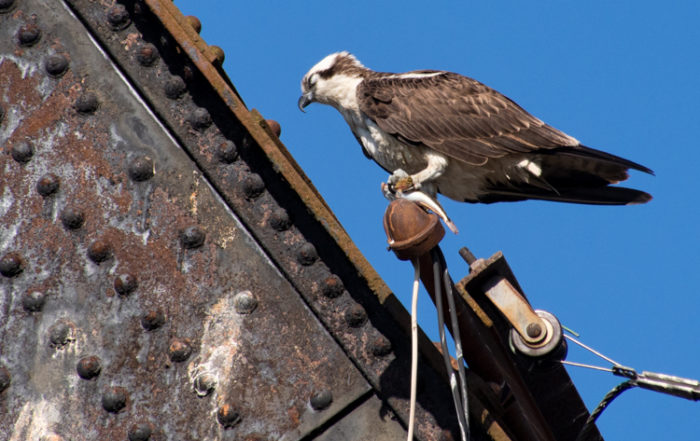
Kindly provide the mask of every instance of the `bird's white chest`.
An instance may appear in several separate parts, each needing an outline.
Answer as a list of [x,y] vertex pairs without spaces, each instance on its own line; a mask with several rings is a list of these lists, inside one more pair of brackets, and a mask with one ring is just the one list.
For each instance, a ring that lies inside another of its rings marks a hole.
[[415,173],[425,168],[427,163],[423,148],[416,146],[405,145],[392,136],[381,129],[371,120],[358,111],[341,111],[352,131],[360,141],[369,155],[381,166],[390,172],[401,169],[409,173]]

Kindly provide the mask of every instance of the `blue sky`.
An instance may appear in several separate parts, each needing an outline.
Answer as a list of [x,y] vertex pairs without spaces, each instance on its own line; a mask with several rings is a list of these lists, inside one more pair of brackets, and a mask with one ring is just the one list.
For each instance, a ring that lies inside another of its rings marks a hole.
[[[387,252],[381,219],[387,204],[378,187],[387,174],[364,156],[340,115],[330,107],[311,105],[303,115],[296,107],[301,76],[328,53],[347,49],[374,70],[399,72],[426,68],[450,70],[470,76],[504,93],[536,116],[589,145],[641,163],[656,171],[656,177],[634,172],[627,184],[650,192],[655,199],[643,206],[597,207],[533,201],[490,205],[459,204],[443,199],[444,206],[460,229],[459,236],[448,234],[442,244],[454,279],[459,280],[468,270],[456,252],[465,245],[482,258],[502,249],[532,304],[555,314],[563,323],[581,333],[581,339],[616,360],[635,368],[700,379],[700,339],[697,326],[700,309],[700,210],[698,206],[700,147],[696,133],[700,126],[700,6],[697,2],[601,1],[384,2],[370,1],[247,2],[174,0],[183,12],[201,19],[205,41],[225,49],[224,67],[248,106],[281,123],[282,141],[307,173],[365,256],[405,304],[409,302],[412,268]],[[619,397],[598,420],[605,440],[697,440],[700,404],[643,390],[631,390]],[[608,374],[571,367],[570,374],[590,409],[620,380]],[[424,293],[419,312],[421,325],[433,339],[437,339],[434,308]],[[570,348],[568,360],[602,364],[576,348]]]

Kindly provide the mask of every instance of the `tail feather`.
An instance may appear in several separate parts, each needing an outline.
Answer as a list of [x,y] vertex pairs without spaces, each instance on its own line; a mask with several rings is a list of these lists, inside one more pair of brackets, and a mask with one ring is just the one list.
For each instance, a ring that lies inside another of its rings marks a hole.
[[480,202],[488,203],[504,201],[516,201],[528,199],[533,199],[582,204],[603,205],[629,205],[642,204],[648,202],[652,199],[651,195],[645,192],[639,190],[623,187],[601,187],[587,188],[583,187],[567,188],[559,188],[557,193],[540,191],[540,189],[530,189],[521,191],[495,190],[490,191],[489,194],[480,199]]

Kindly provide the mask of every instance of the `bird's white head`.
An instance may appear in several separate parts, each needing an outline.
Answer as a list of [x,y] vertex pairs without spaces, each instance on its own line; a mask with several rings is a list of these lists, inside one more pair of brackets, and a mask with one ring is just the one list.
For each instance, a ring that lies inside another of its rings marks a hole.
[[346,51],[335,53],[327,56],[311,68],[302,79],[301,86],[302,95],[299,99],[298,106],[303,111],[306,106],[313,102],[332,105],[337,108],[349,107],[356,101],[354,96],[355,88],[369,70],[362,65],[354,56]]

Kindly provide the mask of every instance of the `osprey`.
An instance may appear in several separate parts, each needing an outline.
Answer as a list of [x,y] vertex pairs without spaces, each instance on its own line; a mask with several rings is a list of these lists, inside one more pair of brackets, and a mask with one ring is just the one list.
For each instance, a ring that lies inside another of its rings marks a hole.
[[532,116],[512,100],[476,80],[448,71],[421,70],[398,74],[375,72],[365,67],[348,51],[330,54],[309,70],[301,82],[302,95],[297,103],[301,110],[313,102],[331,105],[342,114],[366,155],[391,174],[388,182],[390,191],[420,190],[434,197],[438,192],[454,200],[485,203],[537,199],[589,204],[617,205],[643,203],[652,199],[649,194],[638,190],[610,185],[627,179],[629,168],[652,174],[649,168],[617,156],[584,146],[579,141]]

